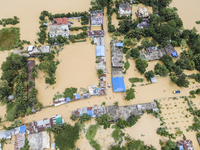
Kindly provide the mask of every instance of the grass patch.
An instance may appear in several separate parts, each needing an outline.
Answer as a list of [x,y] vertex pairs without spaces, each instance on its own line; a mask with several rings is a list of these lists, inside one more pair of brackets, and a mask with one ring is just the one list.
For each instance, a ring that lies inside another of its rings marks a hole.
[[1,30],[0,31],[0,49],[1,51],[6,50],[10,50],[15,48],[19,46],[18,45],[20,41],[20,37],[19,28],[12,27],[10,28],[4,28]]
[[129,78],[129,82],[134,83],[139,82],[143,82],[143,79],[141,78]]
[[94,140],[94,138],[96,134],[99,127],[99,125],[97,124],[95,125],[90,125],[88,130],[86,134],[86,138],[88,139],[91,146],[96,150],[100,150],[101,148],[99,144],[98,145],[97,141]]
[[200,24],[200,21],[196,21],[196,24]]
[[6,116],[7,120],[11,121],[15,121],[13,120],[17,117],[16,113],[17,115],[16,108],[18,104],[16,103],[11,103],[6,105],[8,106],[6,107],[7,111],[6,109],[7,115]]

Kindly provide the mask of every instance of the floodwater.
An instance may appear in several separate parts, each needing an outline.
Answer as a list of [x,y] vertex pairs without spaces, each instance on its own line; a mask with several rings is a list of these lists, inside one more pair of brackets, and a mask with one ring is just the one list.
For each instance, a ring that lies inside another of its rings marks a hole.
[[200,20],[199,16],[196,14],[199,14],[200,12],[199,8],[200,2],[199,0],[189,0],[191,1],[185,0],[173,0],[171,4],[170,3],[170,7],[176,7],[178,10],[178,14],[182,20],[183,21],[183,25],[185,29],[191,29],[195,26],[198,31],[199,34],[200,32],[200,23],[199,25],[195,23],[195,22]]
[[[68,87],[78,87],[78,93],[80,88],[86,88],[91,85],[98,84],[98,78],[96,72],[96,65],[95,60],[96,56],[95,51],[95,45],[91,45],[88,37],[86,42],[76,43],[65,46],[57,58],[60,62],[56,72],[56,84],[51,86],[45,84],[43,76],[45,75],[40,71],[37,79],[36,80],[36,88],[38,91],[38,99],[44,106],[47,105],[53,104],[53,97],[55,93],[59,91],[61,94]],[[197,83],[191,83],[188,89],[179,87],[172,82],[169,77],[157,77],[157,83],[143,86],[140,85],[148,83],[145,79],[143,83],[136,83],[134,88],[136,91],[136,99],[129,101],[124,100],[125,93],[113,93],[112,88],[107,88],[107,96],[95,97],[88,99],[77,101],[56,107],[47,108],[35,114],[22,118],[23,123],[40,120],[57,114],[61,114],[65,121],[74,124],[70,119],[71,111],[79,108],[100,105],[105,101],[107,105],[113,105],[117,100],[120,106],[151,102],[155,99],[175,96],[176,95],[171,92],[178,89],[182,92],[176,96],[181,96],[189,95],[189,91],[198,89]],[[67,1],[59,0],[56,3],[52,0],[48,1],[48,6],[45,1],[41,1],[37,0],[33,1],[27,1],[23,0],[15,1],[7,0],[9,1],[2,1],[0,8],[1,8],[0,18],[5,18],[12,17],[15,15],[20,18],[20,23],[16,26],[20,27],[21,39],[28,40],[33,44],[37,37],[36,33],[39,31],[39,16],[41,11],[47,10],[53,13],[63,13],[79,11],[87,11],[90,6],[90,0],[80,2],[79,0],[70,1],[70,6]],[[144,140],[147,145],[151,144],[159,150],[159,144],[158,140],[163,138],[156,134],[156,130],[159,126],[159,121],[152,116],[144,114],[134,127],[125,129],[125,133],[128,133],[132,138]],[[187,0],[174,0],[170,6],[174,6],[178,8],[178,12],[184,23],[184,27],[191,29],[194,25],[198,29],[200,26],[194,23],[199,19],[193,14],[198,14],[199,9],[197,8],[199,1],[195,0],[188,5]],[[104,17],[103,27],[106,33],[105,36],[105,44],[107,68],[107,75],[106,77],[107,83],[111,83],[111,63],[110,42],[111,38],[107,31],[107,14]],[[126,88],[130,88],[131,84],[128,79],[134,77],[146,79],[140,74],[135,66],[135,62],[133,59],[129,59],[130,67],[124,77]],[[103,146],[104,138],[99,138],[99,136],[103,134],[106,140],[105,149],[111,145],[113,141],[112,137],[106,137],[113,132],[111,132],[112,129],[105,130],[99,129],[95,138],[99,140],[99,144]],[[83,149],[92,150],[92,148],[89,144],[83,133],[82,133],[81,138],[77,143],[77,147]],[[195,149],[199,149],[195,136],[195,132],[191,132],[185,133],[185,129],[183,134],[186,134],[187,139],[192,139]],[[0,64],[5,61],[10,51],[0,52]],[[156,63],[161,61],[149,61],[147,70],[153,70]],[[140,7],[145,5],[140,4],[132,7],[133,19],[136,18],[135,11]],[[119,20],[116,19],[115,12],[112,17],[112,22],[117,28]],[[0,106],[0,117],[5,116],[5,106]],[[75,23],[71,27],[80,26],[80,22],[76,19],[71,21]],[[7,144],[4,149],[13,149],[11,144]],[[196,71],[184,71],[185,73],[190,74],[198,72]],[[92,27],[92,30],[97,30],[102,29],[99,27]],[[94,124],[93,120],[86,125],[86,130],[89,126],[89,124]],[[186,120],[187,125],[192,124],[191,120]],[[195,103],[199,104],[199,98],[195,99]],[[180,48],[176,48],[179,54],[182,50]],[[152,8],[148,7],[148,11],[152,12]],[[73,31],[72,34],[76,34],[80,32]],[[10,123],[4,122],[5,126]],[[51,136],[51,142],[53,142],[53,138]],[[192,9],[195,11],[190,11]]]
[[53,14],[58,13],[78,12],[88,11],[90,6],[90,0],[86,0],[82,1],[78,0],[69,1],[63,0],[57,0],[56,2],[53,0],[44,1],[38,0],[31,1],[29,0],[20,0],[16,1],[10,0],[6,0],[8,1],[1,1],[0,11],[1,9],[0,19],[5,18],[13,18],[13,16],[17,16],[18,17],[20,21],[19,25],[16,25],[20,28],[21,38],[23,40],[27,40],[34,44],[34,41],[38,38],[36,34],[39,30],[39,18],[40,14],[43,10],[47,10]]

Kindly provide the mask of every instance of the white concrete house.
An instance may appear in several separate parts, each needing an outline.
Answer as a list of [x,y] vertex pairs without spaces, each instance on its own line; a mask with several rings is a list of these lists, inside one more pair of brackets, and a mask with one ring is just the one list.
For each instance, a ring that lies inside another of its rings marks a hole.
[[131,14],[131,7],[129,3],[125,1],[125,3],[124,1],[121,5],[120,3],[118,14],[119,12],[120,17],[123,16],[130,16]]

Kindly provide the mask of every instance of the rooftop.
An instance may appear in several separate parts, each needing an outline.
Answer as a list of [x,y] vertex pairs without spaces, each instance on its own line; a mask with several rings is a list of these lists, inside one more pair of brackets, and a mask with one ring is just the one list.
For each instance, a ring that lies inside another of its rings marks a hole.
[[67,25],[68,23],[68,18],[64,17],[62,18],[55,18],[53,19],[54,25],[60,25],[64,24]]
[[101,10],[93,10],[95,11],[91,11],[91,26],[99,26],[103,24],[103,11]]
[[151,102],[153,103],[148,103],[136,105],[122,106],[108,106],[106,107],[106,111],[109,115],[112,119],[113,117],[113,121],[116,121],[120,119],[121,118],[125,120],[129,120],[127,119],[133,115],[143,115],[142,110],[154,110],[152,109],[157,108],[157,106],[155,102]]
[[123,60],[123,50],[121,46],[116,46],[117,43],[122,43],[122,41],[116,40],[115,41],[111,41],[110,46],[111,44],[111,51],[112,63],[112,67],[116,67],[121,68],[123,67],[122,58]]
[[55,38],[59,35],[63,36],[64,37],[68,38],[69,34],[69,30],[68,25],[50,25],[49,28],[49,35],[51,38]]
[[185,149],[183,150],[194,150],[192,143],[192,141],[190,140],[180,140],[177,144],[177,146],[181,146]]
[[146,7],[140,7],[136,12],[137,17],[140,18],[140,17],[145,18],[149,16],[149,13]]
[[104,30],[99,30],[95,31],[88,31],[88,35],[89,37],[94,36],[104,36],[105,34]]
[[122,8],[124,10],[131,10],[131,7],[129,3],[125,1],[119,5],[119,8]]

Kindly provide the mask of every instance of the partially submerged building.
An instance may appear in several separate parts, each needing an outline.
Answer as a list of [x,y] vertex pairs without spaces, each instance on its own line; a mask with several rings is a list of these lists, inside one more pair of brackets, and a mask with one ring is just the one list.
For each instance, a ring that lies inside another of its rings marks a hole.
[[88,31],[88,37],[101,37],[102,35],[102,38],[105,34],[104,30],[99,30],[95,31]]
[[181,140],[177,142],[177,146],[179,147],[179,150],[194,150],[192,143],[192,141],[190,140]]
[[94,117],[100,116],[104,114],[106,114],[106,108],[103,107],[105,106],[97,106],[93,107],[86,107],[80,108],[76,110],[71,112],[73,114],[78,117],[82,116],[84,113],[88,114],[89,116]]
[[140,7],[136,12],[137,17],[140,18],[140,17],[145,18],[149,17],[149,13],[146,7]]
[[27,50],[16,50],[15,49],[14,54],[16,54],[27,57],[32,57],[37,56],[41,54],[50,53],[51,51],[50,46],[47,45],[39,47],[35,47],[31,45],[29,45]]
[[51,38],[55,38],[55,40],[57,36],[60,35],[63,37],[68,38],[69,38],[69,29],[68,25],[50,25],[49,28],[49,35]]
[[149,61],[158,60],[162,58],[164,56],[162,55],[168,54],[173,57],[177,57],[178,55],[173,46],[172,45],[168,45],[161,49],[158,49],[157,46],[153,47],[150,47],[146,48],[146,51],[142,51],[140,52],[140,56],[141,58],[146,60]]
[[143,110],[152,110],[152,111],[157,109],[157,106],[155,102],[151,102],[153,103],[148,103],[135,105],[123,106],[107,106],[106,109],[107,114],[113,119],[111,120],[115,122],[117,121],[122,118],[122,119],[126,120],[130,119],[128,118],[134,115],[143,115]]
[[124,1],[121,5],[120,3],[118,14],[119,12],[120,17],[123,16],[130,16],[131,14],[131,8],[130,4],[126,1]]
[[111,47],[111,52],[112,74],[112,78],[113,92],[122,92],[126,91],[124,82],[123,73],[123,61],[122,63],[123,57],[123,45],[122,41],[116,40],[115,41],[111,41],[110,45]]
[[101,26],[103,23],[103,11],[101,10],[93,10],[95,11],[91,11],[91,23],[90,21],[91,25],[92,26]]

